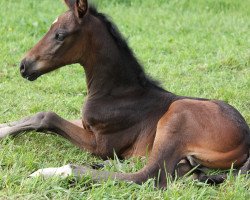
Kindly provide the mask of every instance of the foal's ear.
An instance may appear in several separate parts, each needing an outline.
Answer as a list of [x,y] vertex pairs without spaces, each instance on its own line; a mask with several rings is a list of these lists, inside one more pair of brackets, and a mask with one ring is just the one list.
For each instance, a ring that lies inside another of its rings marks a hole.
[[69,7],[69,9],[73,10],[76,0],[64,0],[65,4]]
[[70,9],[74,11],[75,15],[80,19],[84,17],[87,12],[88,8],[88,1],[86,0],[64,0],[66,4]]
[[87,12],[88,8],[88,1],[86,0],[76,0],[74,8],[75,13],[77,17],[81,19],[82,18],[84,17]]

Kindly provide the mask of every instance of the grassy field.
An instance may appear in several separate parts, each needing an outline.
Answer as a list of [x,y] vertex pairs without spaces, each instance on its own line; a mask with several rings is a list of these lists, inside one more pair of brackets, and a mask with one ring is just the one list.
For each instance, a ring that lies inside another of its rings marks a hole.
[[[113,20],[128,39],[129,43],[145,67],[146,72],[151,76],[159,80],[164,88],[177,94],[183,95],[225,100],[238,109],[250,124],[250,1],[220,0],[130,0],[96,0],[99,9],[111,16]],[[189,177],[169,183],[167,191],[153,189],[153,181],[149,181],[141,186],[120,182],[93,183],[87,177],[72,185],[69,180],[51,179],[27,179],[28,174],[40,168],[61,166],[68,163],[85,164],[103,162],[87,153],[80,150],[61,138],[32,132],[14,139],[8,138],[0,141],[0,199],[166,199],[250,199],[250,181],[243,177],[229,178],[224,184],[214,187],[192,181]],[[78,65],[69,66],[42,77],[32,83],[20,78],[18,66],[23,54],[36,43],[47,30],[56,17],[66,9],[61,0],[51,1],[12,0],[8,1],[0,1],[0,123],[16,120],[39,111],[54,111],[63,117],[69,119],[76,119],[81,117],[81,107],[86,97],[86,88],[84,74],[82,67]],[[144,160],[132,159],[124,162],[132,164],[123,166],[116,160],[111,166],[107,166],[104,170],[128,172],[135,171],[141,168]]]

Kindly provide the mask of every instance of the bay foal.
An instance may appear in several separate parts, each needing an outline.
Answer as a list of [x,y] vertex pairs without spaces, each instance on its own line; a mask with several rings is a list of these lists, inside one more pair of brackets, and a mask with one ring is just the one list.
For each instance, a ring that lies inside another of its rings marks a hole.
[[[229,169],[232,164],[243,173],[247,173],[250,167],[249,151],[250,147],[250,133],[248,125],[239,112],[231,106],[221,101],[178,96],[163,89],[147,77],[128,45],[114,25],[106,16],[100,13],[93,7],[88,5],[87,0],[65,0],[69,10],[63,14],[54,22],[46,35],[27,53],[20,66],[21,75],[32,82],[42,75],[63,66],[74,63],[80,63],[84,68],[86,74],[88,93],[88,97],[84,107],[82,120],[68,121],[51,112],[42,112],[16,122],[0,125],[0,138],[10,135],[16,135],[24,131],[53,132],[69,140],[74,144],[104,159],[112,158],[114,152],[121,158],[127,158],[133,156],[144,156],[148,151],[149,161],[144,168],[135,173],[116,173],[99,171],[82,166],[71,165],[55,168],[40,169],[30,176],[51,176],[55,175],[64,176],[72,175],[77,176],[83,176],[87,173],[95,180],[101,180],[114,179],[134,182],[139,184],[144,182],[149,178],[159,178],[159,187],[166,187],[166,175],[173,176],[179,162],[184,159],[186,168],[197,164],[210,168]],[[203,175],[198,178],[203,181],[210,180],[217,182],[223,182],[225,175],[210,177]]]

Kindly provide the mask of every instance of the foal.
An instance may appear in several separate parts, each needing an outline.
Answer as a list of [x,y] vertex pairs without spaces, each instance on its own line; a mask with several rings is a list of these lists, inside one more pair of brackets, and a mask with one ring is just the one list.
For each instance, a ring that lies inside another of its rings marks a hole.
[[[149,155],[149,160],[146,166],[136,173],[115,173],[99,171],[82,166],[68,165],[58,168],[41,169],[30,176],[51,176],[55,175],[64,176],[72,175],[81,177],[87,173],[95,180],[101,180],[114,179],[134,182],[140,184],[144,182],[149,178],[159,178],[159,187],[166,187],[166,176],[173,176],[179,162],[185,159],[187,169],[192,165],[199,165],[210,168],[229,169],[232,164],[246,174],[250,168],[249,150],[250,146],[250,131],[246,122],[238,111],[222,101],[178,96],[163,89],[147,77],[131,50],[114,25],[104,15],[88,4],[87,0],[65,0],[69,10],[63,14],[54,22],[46,35],[27,53],[20,66],[21,75],[32,82],[42,75],[63,66],[74,63],[80,63],[84,68],[86,74],[88,93],[88,97],[84,107],[82,120],[68,121],[51,112],[42,112],[30,117],[25,118],[19,121],[0,125],[0,138],[10,135],[16,135],[24,131],[53,132],[69,140],[75,145],[104,159],[113,157],[114,152],[121,158],[127,158],[133,156],[145,156],[146,151]],[[226,176],[222,175],[213,177],[204,176],[198,178],[203,181],[208,179],[217,182],[222,182]]]

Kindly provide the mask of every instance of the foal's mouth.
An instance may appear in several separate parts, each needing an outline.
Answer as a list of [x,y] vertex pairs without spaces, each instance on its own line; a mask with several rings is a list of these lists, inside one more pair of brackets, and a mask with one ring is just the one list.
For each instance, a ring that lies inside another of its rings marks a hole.
[[20,64],[20,73],[22,77],[30,81],[34,81],[35,80],[40,76],[43,74],[38,70],[36,69],[36,65],[34,61],[26,60],[28,59],[23,59]]
[[35,72],[33,73],[32,73],[28,75],[22,75],[22,77],[30,81],[34,81],[41,75],[39,73]]

